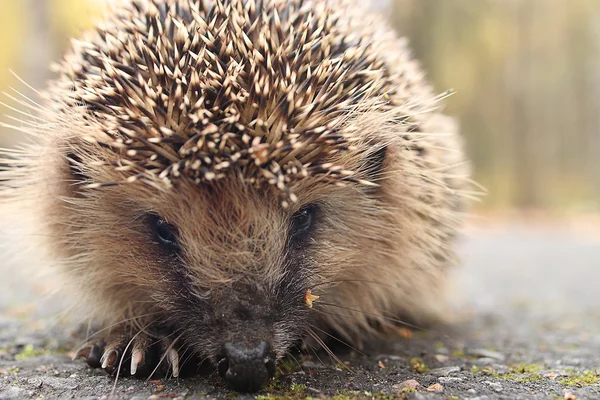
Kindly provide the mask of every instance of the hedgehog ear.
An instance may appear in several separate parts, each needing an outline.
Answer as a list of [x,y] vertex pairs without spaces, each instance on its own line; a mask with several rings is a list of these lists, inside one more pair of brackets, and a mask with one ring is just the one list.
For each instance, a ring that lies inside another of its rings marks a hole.
[[388,145],[373,145],[371,149],[368,150],[364,159],[363,175],[366,180],[376,183],[380,180],[383,172],[388,149]]

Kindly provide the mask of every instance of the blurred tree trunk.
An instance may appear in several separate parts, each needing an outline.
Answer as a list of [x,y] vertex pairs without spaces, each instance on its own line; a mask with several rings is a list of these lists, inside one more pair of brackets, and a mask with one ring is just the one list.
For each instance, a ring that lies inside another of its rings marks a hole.
[[522,1],[517,4],[515,27],[519,40],[517,54],[510,67],[510,82],[512,82],[513,108],[513,137],[515,160],[515,169],[514,176],[516,184],[516,197],[515,202],[518,207],[523,208],[533,207],[537,202],[537,198],[535,185],[536,155],[534,139],[534,133],[531,118],[530,89],[531,75],[532,35],[532,19],[535,12],[535,1]]
[[586,110],[589,124],[587,131],[588,137],[587,146],[587,174],[590,184],[590,194],[596,207],[600,207],[600,25],[598,22],[600,19],[600,5],[596,4],[588,21],[588,26],[590,31],[594,57],[588,58],[586,67],[587,83],[590,89],[587,93]]
[[55,44],[51,29],[50,12],[51,1],[45,0],[25,0],[28,12],[28,19],[29,28],[27,31],[29,34],[23,47],[28,50],[24,54],[25,58],[21,64],[24,65],[25,77],[27,83],[36,88],[42,88],[50,75],[49,65],[52,59]]

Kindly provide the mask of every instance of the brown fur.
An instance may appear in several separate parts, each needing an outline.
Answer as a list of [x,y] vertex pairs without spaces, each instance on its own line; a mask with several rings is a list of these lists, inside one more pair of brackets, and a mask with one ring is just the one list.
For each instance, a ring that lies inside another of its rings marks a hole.
[[[237,109],[243,118],[238,121],[269,145],[263,155],[255,143],[235,142],[252,150],[243,154],[254,161],[274,152],[277,143],[299,133],[295,152],[274,157],[273,163],[257,168],[252,163],[213,174],[191,170],[177,174],[166,164],[150,168],[140,165],[158,151],[177,155],[167,142],[150,145],[139,140],[156,136],[162,126],[184,137],[198,110],[183,105],[198,99],[192,90],[185,97],[177,92],[176,77],[143,75],[143,79],[113,71],[117,62],[132,66],[131,51],[122,46],[130,38],[123,27],[133,27],[143,13],[126,2],[102,28],[104,34],[92,33],[75,46],[59,69],[61,77],[50,87],[46,109],[28,102],[39,114],[25,129],[36,141],[7,163],[24,166],[0,172],[5,181],[0,190],[3,211],[22,217],[28,213],[41,241],[34,247],[50,249],[48,255],[68,279],[64,291],[81,293],[91,318],[107,327],[125,320],[139,328],[152,322],[146,315],[174,310],[180,283],[164,273],[171,262],[148,237],[144,216],[153,212],[178,228],[185,267],[180,273],[195,297],[224,295],[239,282],[251,283],[260,297],[286,280],[286,239],[291,216],[304,205],[317,202],[323,207],[311,244],[301,253],[311,266],[304,276],[306,288],[319,297],[312,310],[302,310],[310,324],[335,331],[356,343],[376,333],[393,316],[422,323],[444,317],[444,273],[454,260],[453,241],[461,222],[465,199],[473,193],[468,190],[469,175],[454,122],[435,111],[440,98],[434,96],[404,44],[377,20],[374,25],[357,6],[336,1],[314,2],[315,23],[322,31],[311,28],[306,43],[330,42],[310,57],[313,80],[305,74],[264,91],[246,88],[258,105],[244,104]],[[148,79],[151,89],[166,82],[173,84],[167,116],[147,117],[142,109],[152,109],[144,92]],[[350,67],[344,74],[333,67],[326,48],[343,36],[352,44],[351,34],[362,40],[339,65]],[[277,356],[282,356],[301,332],[290,332],[284,320],[270,328]],[[297,114],[281,115],[266,125],[259,125],[281,109],[279,101],[290,87],[295,88]],[[341,142],[305,143],[303,133],[321,127],[342,134]],[[242,81],[264,85],[276,79],[259,63]],[[373,177],[367,171],[368,157],[382,147],[387,147],[382,170]],[[174,38],[166,31],[162,36],[165,57],[174,57],[172,41],[180,40],[181,24],[173,24]],[[276,9],[281,18],[300,1],[264,3],[269,13]],[[273,178],[267,171],[288,166],[290,159],[302,173],[285,172]],[[104,58],[104,81],[85,68]],[[299,45],[291,40],[278,50],[291,59]],[[199,3],[188,0],[166,2],[187,12]],[[116,133],[127,122],[132,135],[128,144]],[[205,29],[215,37],[231,28],[217,25]],[[229,9],[230,21],[244,20],[239,7]],[[82,178],[70,169],[66,157],[74,158]],[[301,108],[317,103],[319,111],[309,116]],[[197,79],[191,69],[181,68],[189,83]],[[210,358],[217,350],[217,338],[212,349],[197,349]],[[222,76],[217,62],[211,62],[204,67]],[[330,74],[342,74],[328,87],[323,83]],[[111,112],[90,106],[104,103],[115,106]],[[347,95],[355,87],[364,90],[360,96]],[[278,21],[266,30],[277,35]],[[261,39],[258,35],[250,38],[259,49]],[[155,7],[141,0],[141,9]],[[177,75],[177,63],[167,61]],[[280,62],[274,50],[272,63]],[[229,2],[216,2],[224,9]]]

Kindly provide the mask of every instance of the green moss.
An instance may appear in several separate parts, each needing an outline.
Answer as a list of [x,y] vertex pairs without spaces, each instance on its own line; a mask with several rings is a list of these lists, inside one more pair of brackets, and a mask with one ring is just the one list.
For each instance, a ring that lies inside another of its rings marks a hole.
[[283,359],[278,363],[278,367],[280,375],[286,375],[297,371],[301,368],[298,362],[288,357]]
[[412,358],[411,357],[410,362],[414,371],[421,373],[423,373],[429,371],[429,368],[426,366],[421,358]]
[[392,395],[387,393],[380,392],[376,393],[366,391],[362,392],[358,391],[340,391],[333,396],[330,400],[391,400],[400,398],[396,395]]
[[[272,378],[270,383],[265,387],[265,391],[270,392],[280,392],[285,391],[285,389],[280,382],[280,378],[291,373],[295,372],[301,368],[298,362],[289,358],[284,358],[278,363],[278,367],[275,376]],[[303,386],[302,384],[297,386]],[[277,395],[280,393],[276,393]]]
[[573,374],[566,378],[559,380],[560,383],[565,386],[569,386],[582,387],[592,385],[598,383],[600,380],[600,376],[597,372],[593,371],[586,370],[581,373],[577,374]]
[[29,358],[36,357],[42,355],[49,354],[49,351],[48,351],[44,349],[35,349],[33,345],[29,344],[28,344],[24,346],[23,350],[19,353],[15,355],[15,359],[21,361],[19,360],[24,360]]
[[306,385],[302,384],[293,384],[290,386],[290,390],[295,391],[304,391],[307,389]]
[[300,384],[292,384],[289,389],[283,387],[283,386],[277,378],[273,378],[270,384],[265,388],[266,394],[257,396],[257,400],[270,400],[281,399],[300,400],[304,400],[309,397],[306,391],[306,385]]
[[455,358],[465,358],[466,356],[465,352],[464,351],[460,349],[457,349],[453,351],[452,354]]
[[489,366],[479,367],[481,366],[473,365],[471,368],[471,373],[473,374],[484,373],[488,375],[492,375],[497,374],[493,368]]
[[257,400],[273,400],[278,399],[281,397],[274,396],[270,394],[266,394],[268,395],[258,395],[254,398]]
[[20,369],[21,368],[15,367],[10,367],[8,370],[9,373],[14,374],[15,374],[15,375],[19,373]]
[[486,367],[472,366],[471,373],[475,374],[482,373],[489,375],[494,378],[522,383],[535,382],[540,381],[544,378],[538,373],[543,370],[543,366],[536,364],[524,364],[516,364],[509,367],[510,372],[504,373],[499,373],[491,367],[487,366]]
[[533,364],[526,364],[521,363],[510,366],[509,368],[511,372],[519,374],[534,374],[539,372],[543,370],[544,369],[542,365],[531,363]]
[[276,375],[276,376],[272,378],[270,383],[266,386],[264,390],[268,392],[279,392],[284,390],[284,388],[279,380],[279,376]]
[[353,397],[343,394],[337,394],[332,397],[329,399],[336,400],[351,400],[356,398],[357,397]]
[[525,383],[541,381],[543,378],[541,375],[537,374],[533,374],[525,376],[521,375],[513,374],[504,374],[497,377],[501,379],[514,381],[520,383]]
[[510,380],[521,383],[534,382],[538,381],[543,380],[543,377],[538,373],[544,369],[544,366],[539,364],[531,363],[529,364],[519,363],[513,365],[509,367],[510,373],[506,374],[502,374],[497,377],[501,379]]

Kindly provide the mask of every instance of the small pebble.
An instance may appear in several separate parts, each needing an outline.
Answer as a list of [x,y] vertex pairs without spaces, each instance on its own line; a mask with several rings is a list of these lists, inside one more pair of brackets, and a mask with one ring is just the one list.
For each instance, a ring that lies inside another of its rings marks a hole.
[[436,368],[429,371],[430,375],[441,376],[447,376],[451,374],[460,372],[461,368],[458,366],[448,366],[450,367],[446,367]]
[[400,361],[404,361],[405,359],[403,357],[395,355],[388,355],[382,354],[375,357],[376,360],[385,360]]
[[302,368],[313,369],[327,369],[331,367],[321,363],[317,363],[310,361],[306,361],[301,364]]
[[484,382],[484,383],[491,387],[494,391],[498,393],[502,391],[503,389],[501,384],[497,382],[485,381]]
[[496,351],[484,349],[478,348],[480,349],[468,349],[468,354],[473,356],[483,358],[481,357],[491,358],[500,361],[504,361],[506,357],[502,354]]
[[417,380],[411,379],[412,380],[407,380],[400,383],[401,384],[393,385],[393,388],[398,389],[404,389],[406,388],[411,390],[415,390],[421,386]]
[[27,379],[27,383],[33,387],[34,388],[38,388],[38,389],[42,387],[43,383],[40,379],[36,379],[34,378],[32,379]]
[[486,366],[491,365],[497,361],[496,359],[489,357],[481,357],[483,358],[479,358],[473,361],[473,364],[480,366]]
[[438,380],[440,383],[445,384],[451,383],[462,382],[464,381],[464,378],[458,377],[439,377]]
[[436,354],[435,357],[436,360],[441,363],[447,362],[449,358],[447,355],[440,354]]
[[427,388],[426,390],[430,392],[443,392],[444,388],[443,386],[438,383],[436,383],[428,387]]

